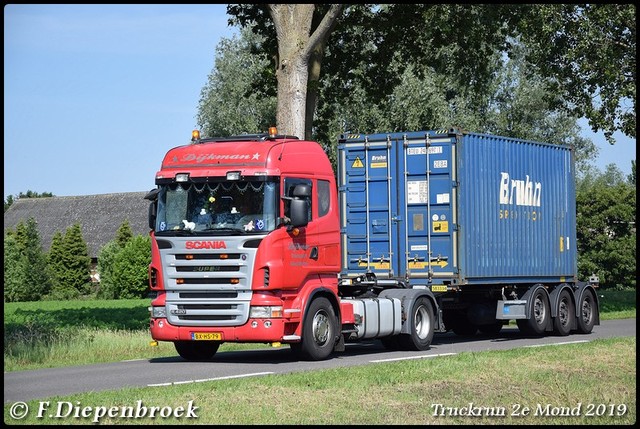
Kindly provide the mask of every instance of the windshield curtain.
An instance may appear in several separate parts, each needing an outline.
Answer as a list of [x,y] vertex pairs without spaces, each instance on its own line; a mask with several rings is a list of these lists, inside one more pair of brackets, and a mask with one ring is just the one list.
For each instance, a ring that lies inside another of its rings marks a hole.
[[158,207],[156,232],[182,231],[186,230],[197,231],[233,230],[245,233],[265,233],[274,230],[277,216],[278,188],[277,182],[261,181],[232,181],[228,182],[198,183],[191,182],[162,185],[158,196]]

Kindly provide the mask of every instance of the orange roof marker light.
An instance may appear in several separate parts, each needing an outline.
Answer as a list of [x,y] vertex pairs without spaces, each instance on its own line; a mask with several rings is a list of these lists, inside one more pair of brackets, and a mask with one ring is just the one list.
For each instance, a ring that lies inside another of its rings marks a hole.
[[200,131],[198,130],[193,130],[192,133],[191,141],[194,142],[198,141],[200,138]]
[[271,138],[275,138],[277,134],[277,128],[275,127],[269,127],[269,137]]

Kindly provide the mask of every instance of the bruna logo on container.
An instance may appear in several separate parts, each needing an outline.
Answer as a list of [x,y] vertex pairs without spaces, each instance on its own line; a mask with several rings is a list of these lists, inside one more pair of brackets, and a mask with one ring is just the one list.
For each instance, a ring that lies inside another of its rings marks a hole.
[[524,180],[520,179],[511,179],[509,173],[505,172],[501,172],[499,192],[499,200],[500,204],[514,204],[518,206],[524,206],[541,207],[541,195],[542,183],[531,181],[528,174]]

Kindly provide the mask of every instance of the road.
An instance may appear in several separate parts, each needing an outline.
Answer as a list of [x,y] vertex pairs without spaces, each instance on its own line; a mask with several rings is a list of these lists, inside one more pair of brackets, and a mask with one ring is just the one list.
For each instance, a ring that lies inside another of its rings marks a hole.
[[211,361],[186,363],[180,356],[117,362],[113,363],[15,372],[5,372],[4,377],[4,404],[78,393],[120,389],[126,387],[164,386],[210,380],[257,376],[370,364],[407,359],[431,358],[472,351],[503,350],[521,347],[534,347],[547,345],[586,342],[601,338],[636,336],[636,318],[603,321],[593,329],[592,334],[584,335],[574,334],[566,337],[552,336],[533,338],[523,337],[517,328],[510,326],[505,328],[496,336],[477,336],[471,339],[458,337],[452,333],[436,334],[430,350],[420,352],[388,351],[377,341],[347,344],[345,352],[335,354],[330,360],[315,362],[295,360],[289,348],[267,349],[217,353]]

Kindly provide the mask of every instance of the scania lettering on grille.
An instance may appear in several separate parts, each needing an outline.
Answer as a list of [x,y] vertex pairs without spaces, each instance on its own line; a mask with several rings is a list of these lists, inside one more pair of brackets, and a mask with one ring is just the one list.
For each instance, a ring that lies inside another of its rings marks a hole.
[[225,241],[187,241],[185,245],[186,249],[227,249]]

